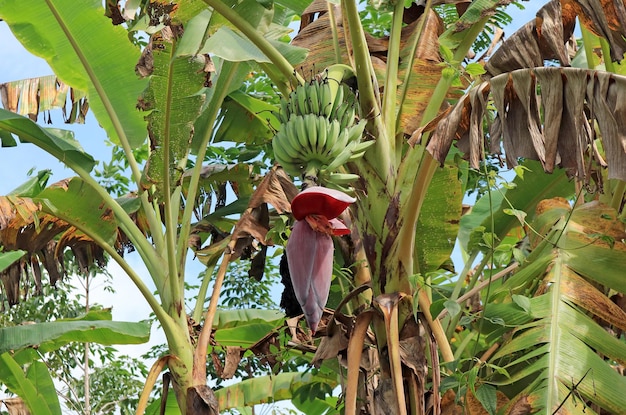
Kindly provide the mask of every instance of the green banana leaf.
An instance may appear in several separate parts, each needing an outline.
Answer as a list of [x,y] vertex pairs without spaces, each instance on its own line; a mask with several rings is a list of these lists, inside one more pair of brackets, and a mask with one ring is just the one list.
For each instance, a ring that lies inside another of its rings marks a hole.
[[[204,99],[200,93],[205,84],[204,61],[186,56],[176,56],[176,43],[174,39],[167,39],[161,35],[154,35],[149,46],[153,59],[153,67],[149,85],[142,97],[142,105],[152,112],[147,116],[150,144],[152,149],[147,168],[144,172],[145,186],[155,185],[159,195],[163,194],[164,179],[169,173],[172,185],[178,182],[186,165],[194,123],[200,114]],[[168,165],[163,165],[167,157]]]
[[50,177],[52,174],[51,170],[47,169],[38,172],[36,176],[32,177],[25,182],[14,189],[8,194],[9,196],[30,197],[34,197],[42,191],[46,186]]
[[66,187],[57,185],[49,187],[40,193],[34,200],[41,203],[44,211],[75,225],[79,229],[90,236],[100,238],[98,242],[114,245],[118,232],[117,223],[113,214],[104,204],[101,198],[93,188],[85,183],[82,179],[76,177],[69,180]]
[[262,144],[270,141],[275,132],[280,126],[275,114],[277,110],[275,106],[238,90],[231,93],[224,102],[223,110],[220,114],[220,123],[214,138],[214,142],[227,141],[249,144]]
[[[534,247],[532,260],[494,292],[487,309],[498,306],[518,308],[517,313],[526,317],[511,324],[517,326],[490,360],[492,364],[502,367],[510,374],[511,378],[495,377],[487,381],[517,394],[510,403],[525,402],[530,406],[531,412],[552,413],[559,408],[572,414],[593,413],[583,402],[588,401],[613,413],[622,413],[626,405],[626,379],[611,366],[615,363],[626,364],[626,344],[611,333],[626,330],[626,312],[616,305],[606,293],[610,290],[621,293],[626,290],[623,267],[626,262],[626,249],[624,227],[613,210],[596,202],[585,204],[571,211],[565,203],[544,204],[544,211],[532,224],[541,235],[530,240]],[[519,302],[519,294],[529,299]]]
[[161,412],[161,406],[162,398],[160,397],[156,399],[146,408],[145,415],[180,415],[181,413],[177,403],[176,398],[174,391],[171,388],[168,392],[164,410]]
[[0,383],[4,384],[11,392],[19,396],[24,402],[32,414],[43,415],[61,415],[61,409],[56,391],[53,382],[46,366],[43,362],[37,361],[31,363],[28,368],[26,375],[22,368],[13,358],[9,352],[5,352],[0,355]]
[[216,343],[222,346],[239,346],[243,348],[249,348],[265,337],[271,332],[284,325],[284,314],[275,310],[247,309],[239,309],[237,310],[221,310],[217,312],[214,325],[215,329],[215,339]]
[[[337,380],[323,376],[317,376],[310,373],[290,372],[269,376],[265,376],[244,380],[235,384],[216,390],[215,395],[219,403],[220,412],[229,409],[236,409],[243,413],[246,409],[255,405],[291,399],[300,387],[318,382],[333,388],[337,385]],[[180,415],[180,411],[177,405],[174,393],[170,390],[168,394],[164,415]],[[146,410],[145,415],[156,415],[160,413],[161,397],[149,405]]]
[[27,118],[0,108],[0,130],[14,134],[19,137],[21,141],[29,142],[34,144],[55,157],[73,169],[79,168],[87,172],[91,171],[95,164],[93,157],[84,151],[76,140],[75,140],[71,131],[48,128],[42,128],[34,122]]
[[461,204],[463,195],[461,189],[461,183],[458,177],[458,168],[446,164],[443,168],[437,169],[430,184],[420,212],[416,228],[415,247],[420,271],[424,275],[428,272],[437,270],[449,259],[454,246],[459,227],[459,221],[461,217]]
[[123,138],[134,148],[144,143],[146,136],[144,115],[135,109],[138,96],[145,87],[146,81],[137,78],[134,68],[140,56],[140,50],[129,41],[127,32],[122,26],[114,26],[105,15],[101,1],[93,0],[81,3],[81,7],[76,7],[76,2],[69,0],[26,0],[18,3],[8,0],[1,0],[0,5],[0,18],[4,19],[25,48],[35,55],[45,59],[59,78],[71,86],[86,92],[95,117],[113,141],[118,142]]
[[[149,340],[150,334],[150,323],[146,321],[138,322],[125,322],[111,321],[112,316],[110,310],[103,310],[99,311],[92,311],[80,318],[74,319],[66,319],[40,323],[0,328],[0,353],[11,351],[17,352],[24,349],[36,347],[40,352],[44,353],[56,350],[60,347],[71,342],[91,342],[105,345],[122,344],[140,344]],[[19,356],[19,362],[24,363],[29,354],[25,353]]]
[[28,252],[21,250],[15,250],[17,251],[0,252],[0,272],[2,272],[15,262],[24,256]]
[[304,385],[316,382],[321,382],[333,388],[337,385],[337,380],[333,378],[306,373],[294,372],[286,372],[275,375],[258,377],[244,380],[236,384],[215,391],[215,395],[219,403],[220,410],[232,408],[246,407],[259,404],[291,399],[297,389]]

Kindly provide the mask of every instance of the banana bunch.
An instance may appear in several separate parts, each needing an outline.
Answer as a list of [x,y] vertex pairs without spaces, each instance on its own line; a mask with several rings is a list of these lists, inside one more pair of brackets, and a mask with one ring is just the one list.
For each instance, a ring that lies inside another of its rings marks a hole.
[[287,99],[281,100],[281,109],[278,116],[281,125],[272,142],[275,158],[287,173],[295,177],[312,178],[326,185],[342,189],[358,179],[357,175],[338,172],[344,164],[362,157],[366,150],[372,145],[373,141],[362,142],[366,120],[358,121],[356,97],[352,90],[342,83],[343,77],[353,71],[348,65],[333,65],[327,69],[326,76],[315,77],[308,83],[297,86]]

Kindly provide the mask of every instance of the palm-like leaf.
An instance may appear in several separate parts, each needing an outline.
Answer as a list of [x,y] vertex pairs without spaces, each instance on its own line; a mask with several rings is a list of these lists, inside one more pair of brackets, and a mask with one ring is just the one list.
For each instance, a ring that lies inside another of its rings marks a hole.
[[[487,306],[486,314],[491,316],[507,307],[515,312],[506,314],[510,324],[516,314],[518,327],[511,332],[511,337],[492,358],[491,362],[507,369],[511,378],[493,380],[505,389],[510,386],[519,393],[511,405],[525,405],[541,413],[553,413],[562,403],[567,413],[580,413],[585,407],[580,397],[613,413],[620,413],[626,405],[626,379],[611,366],[626,364],[626,350],[623,341],[617,339],[608,328],[621,331],[626,329],[626,312],[616,305],[605,293],[611,289],[622,293],[626,288],[626,283],[623,278],[623,265],[626,261],[626,248],[623,226],[615,217],[614,211],[595,202],[570,210],[566,202],[553,199],[540,204],[541,213],[533,225],[540,233],[531,241],[536,247],[531,255],[532,261],[504,284],[494,293],[495,303]],[[532,296],[527,311],[516,305],[521,303],[516,295]]]

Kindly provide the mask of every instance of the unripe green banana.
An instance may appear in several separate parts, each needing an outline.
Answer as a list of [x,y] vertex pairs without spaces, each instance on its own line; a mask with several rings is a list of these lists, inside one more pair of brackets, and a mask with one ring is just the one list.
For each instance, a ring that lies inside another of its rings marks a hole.
[[336,185],[349,185],[359,179],[360,177],[359,175],[348,173],[330,173],[326,179],[325,177],[326,182],[335,184]]
[[333,172],[341,166],[347,162],[352,154],[352,150],[356,144],[355,142],[350,142],[331,162],[324,170],[329,172]]
[[340,152],[344,151],[349,142],[348,139],[349,135],[349,131],[346,129],[341,129],[339,125],[339,132],[337,141],[334,147],[335,148]]
[[324,150],[325,152],[324,156],[330,159],[331,158],[336,156],[339,152],[339,147],[335,145],[339,139],[341,132],[339,126],[339,122],[336,120],[328,121],[327,137]]
[[289,104],[287,100],[281,98],[280,103],[280,110],[278,116],[279,121],[282,125],[288,121],[290,113],[289,110]]
[[317,120],[319,117],[312,113],[313,114],[308,114],[303,117],[303,121],[305,125],[307,131],[308,137],[307,146],[308,144],[308,149],[312,155],[317,153],[316,149],[318,140],[318,125]]
[[327,118],[329,118],[331,114],[333,107],[333,102],[331,98],[331,94],[329,85],[327,80],[325,80],[320,82],[320,91],[319,96],[321,108],[320,108],[322,112],[321,115]]
[[316,116],[320,115],[320,105],[318,93],[318,81],[314,79],[306,86],[311,113],[316,115]]
[[341,119],[340,120],[340,125],[344,128],[350,128],[354,125],[355,121],[355,109],[352,105],[346,104],[345,103],[346,110],[342,115]]
[[370,141],[361,142],[355,145],[352,156],[350,157],[349,161],[353,161],[358,159],[362,157],[367,150],[368,149],[372,146],[373,146],[375,142],[374,140],[370,140]]
[[303,115],[309,113],[310,111],[307,100],[307,94],[304,86],[302,85],[298,85],[296,89],[296,95],[297,101],[298,111],[297,115]]
[[315,152],[321,156],[325,153],[325,146],[327,141],[328,131],[330,126],[327,119],[321,116],[317,116],[315,121],[317,129],[317,139],[315,148]]
[[291,140],[287,134],[287,126],[283,124],[283,128],[275,136],[272,142],[272,146],[274,151],[275,159],[285,170],[288,173],[296,176],[300,174],[300,166],[304,164],[304,160],[302,160],[302,156],[297,148],[292,145]]
[[356,141],[360,141],[362,138],[363,134],[366,124],[366,120],[361,120],[360,122],[356,124],[349,128],[348,129],[348,140],[349,142]]
[[[330,117],[333,118],[337,118],[336,114],[339,109],[344,102],[343,103],[344,97],[344,92],[343,88],[339,88],[335,93],[333,97],[331,113]],[[333,81],[330,81],[329,86],[331,85]],[[332,96],[332,92],[331,90],[331,94]]]
[[329,66],[326,70],[326,78],[329,83],[331,94],[331,100],[336,103],[336,96],[342,88],[340,88],[343,80],[355,76],[354,71],[351,66],[343,64],[336,64]]
[[306,129],[301,115],[294,115],[290,121],[289,126],[288,132],[292,146],[297,147],[302,155],[306,154],[307,149],[308,139]]
[[340,125],[342,129],[347,127],[342,123],[342,121],[346,112],[348,112],[349,108],[347,104],[346,103],[342,103],[333,114],[331,117],[340,121]]

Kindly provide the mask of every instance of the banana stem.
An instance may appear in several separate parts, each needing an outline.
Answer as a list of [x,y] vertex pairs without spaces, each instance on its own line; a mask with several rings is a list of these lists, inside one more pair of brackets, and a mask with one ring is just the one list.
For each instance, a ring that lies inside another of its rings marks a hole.
[[335,12],[335,5],[330,2],[327,2],[330,24],[333,39],[333,43],[335,58],[336,63],[342,63],[342,58],[341,51],[339,47],[339,41],[338,34],[336,17]]
[[320,170],[318,165],[310,163],[307,167],[307,169],[303,175],[302,190],[303,190],[309,187],[318,186],[319,182],[318,176]]

